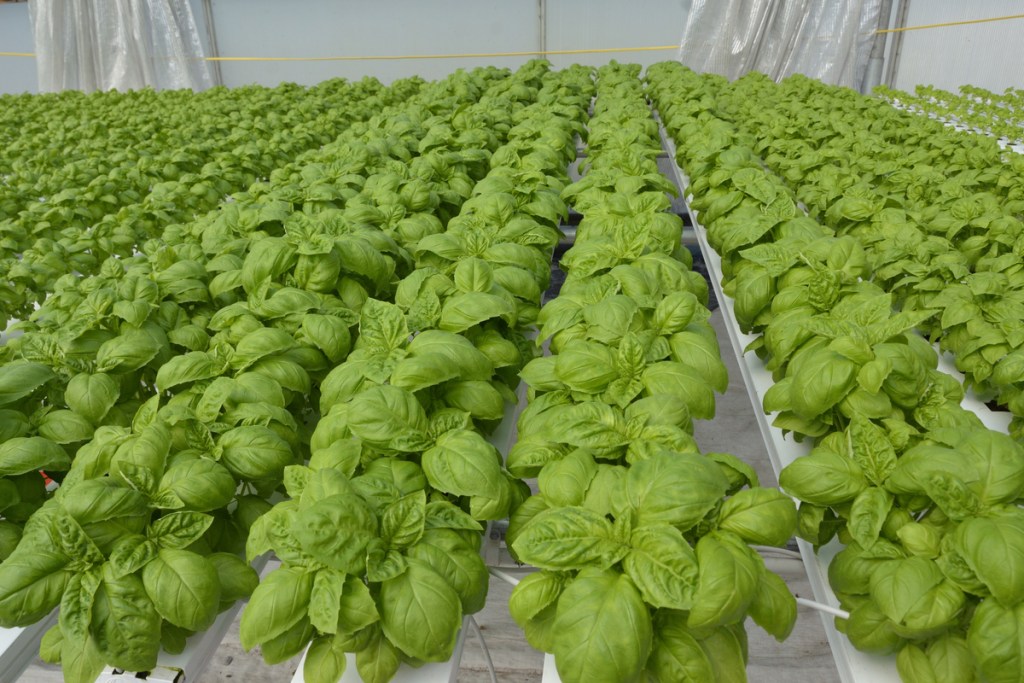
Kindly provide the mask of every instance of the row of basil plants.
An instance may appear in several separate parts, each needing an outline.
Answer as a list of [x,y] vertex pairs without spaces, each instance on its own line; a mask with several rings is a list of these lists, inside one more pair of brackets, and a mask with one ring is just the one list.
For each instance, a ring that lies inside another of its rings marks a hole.
[[[338,131],[353,121],[365,120],[387,104],[403,101],[420,87],[421,81],[414,78],[385,90],[376,81],[350,85],[340,80],[311,88],[246,89],[224,93],[216,99],[194,95],[195,111],[177,97],[159,99],[160,107],[143,107],[120,120],[113,133],[136,126],[146,130],[145,120],[166,122],[167,128],[142,144],[96,151],[89,158],[73,161],[30,183],[17,172],[0,184],[0,190],[16,190],[22,199],[11,204],[12,215],[0,223],[0,312],[5,323],[12,318],[25,318],[52,290],[59,278],[70,273],[95,274],[109,255],[128,257],[168,224],[192,220],[217,206],[228,194],[241,191],[306,150],[315,149],[334,139]],[[97,127],[92,134],[101,138],[109,132],[107,127]],[[138,93],[139,100],[153,93]]]
[[[773,170],[779,172],[815,216],[842,235],[852,235],[864,246],[874,281],[895,295],[896,305],[904,310],[930,312],[919,327],[954,357],[957,366],[982,395],[993,396],[1014,414],[1011,434],[1024,437],[1024,271],[1024,158],[1008,153],[1004,162],[994,142],[966,146],[964,136],[942,130],[930,131],[929,142],[900,138],[898,131],[917,128],[916,117],[887,108],[884,103],[801,78],[780,86],[756,77],[721,87],[714,98]],[[798,121],[801,129],[783,133],[779,125]],[[753,98],[760,104],[755,109],[743,104]],[[829,162],[820,168],[814,160]]]
[[[283,84],[279,89],[254,86],[234,89],[214,88],[198,93],[188,90],[164,90],[113,91],[86,93],[74,90],[34,95],[0,95],[0,141],[5,152],[0,159],[0,173],[8,182],[3,194],[5,199],[24,192],[40,192],[50,185],[50,174],[71,163],[86,162],[102,165],[117,161],[106,157],[119,152],[142,156],[161,151],[166,140],[161,138],[191,127],[197,134],[216,131],[227,132],[233,124],[228,119],[232,113],[245,113],[248,108],[244,101],[236,101],[236,97],[259,92],[279,94],[282,101],[304,89],[294,84]],[[286,110],[265,99],[263,103],[282,115]],[[118,125],[124,119],[135,119],[132,126]],[[344,83],[339,78],[328,86],[334,88]],[[205,118],[209,114],[222,118],[220,122]]]
[[750,146],[751,139],[715,114],[716,88],[679,64],[663,64],[649,70],[650,93],[679,147],[678,160],[691,179],[692,203],[722,261],[724,290],[735,299],[735,314],[742,329],[760,335],[751,346],[774,374],[775,384],[763,397],[765,412],[777,412],[774,425],[816,444],[808,456],[799,458],[780,472],[780,486],[799,500],[798,534],[818,547],[836,537],[845,545],[829,566],[829,581],[849,617],[835,622],[857,648],[875,653],[895,653],[898,672],[905,681],[1009,681],[1024,676],[1024,650],[1011,634],[1024,630],[1024,587],[1017,578],[1024,569],[1024,514],[1016,504],[1024,492],[1024,450],[1006,435],[986,429],[974,415],[959,406],[964,391],[956,380],[936,370],[937,356],[931,345],[910,330],[929,316],[931,311],[893,312],[893,297],[873,282],[864,249],[852,236],[841,236],[802,213],[792,193]]
[[[82,355],[51,368],[39,359],[8,362],[4,376],[25,375],[13,390],[44,413],[57,409],[74,424],[88,419],[88,434],[63,449],[38,437],[5,442],[3,463],[20,482],[38,470],[70,469],[56,493],[31,515],[22,530],[4,525],[18,543],[0,565],[0,617],[4,626],[32,624],[60,605],[60,623],[44,637],[41,654],[49,661],[61,661],[66,680],[93,680],[105,664],[139,672],[153,668],[159,649],[181,651],[189,634],[208,627],[218,612],[253,591],[257,576],[240,556],[255,520],[271,507],[267,499],[284,491],[285,468],[307,460],[322,384],[335,364],[360,349],[377,374],[393,369],[385,359],[400,342],[393,315],[380,313],[404,279],[415,272],[414,244],[444,227],[430,209],[409,214],[411,240],[398,240],[400,232],[358,218],[403,201],[402,189],[419,186],[412,169],[431,130],[446,126],[464,130],[505,120],[517,99],[533,98],[542,67],[535,65],[510,80],[497,68],[455,75],[350,130],[338,140],[195,223],[169,227],[135,258],[107,260],[100,274],[71,284],[47,301],[34,329],[11,344],[14,356],[50,353],[60,330],[87,310],[93,317],[79,332]],[[485,174],[488,151],[471,135],[465,148],[453,145],[444,154],[447,177],[427,191],[426,207],[443,191],[468,199],[474,177]],[[302,648],[294,631],[263,646],[267,658]],[[367,490],[386,490],[388,467],[377,466],[383,477],[366,476]],[[496,95],[474,105],[491,85]],[[133,323],[113,312],[132,309]],[[473,386],[457,395],[473,398]]]
[[[139,406],[153,394],[156,371],[176,354],[211,346],[207,324],[216,308],[224,304],[217,287],[209,288],[214,271],[207,271],[208,258],[167,248],[156,238],[131,258],[108,257],[94,277],[65,276],[50,285],[51,295],[31,318],[18,326],[26,332],[0,348],[3,370],[0,386],[0,483],[5,503],[0,524],[0,561],[8,555],[17,543],[22,525],[47,497],[44,483],[35,470],[45,469],[58,483],[78,450],[106,428],[127,428]],[[278,218],[285,218],[293,206],[281,203]]]
[[645,98],[637,66],[611,65],[598,69],[597,96],[588,129],[585,175],[561,194],[583,215],[573,245],[560,261],[568,275],[560,293],[540,313],[540,340],[548,343],[551,354],[531,361],[521,373],[529,388],[529,403],[518,421],[518,440],[507,460],[512,474],[538,478],[539,491],[512,513],[507,539],[517,559],[542,569],[521,581],[511,593],[510,612],[534,647],[553,653],[561,681],[584,682],[745,680],[746,645],[745,619],[749,616],[780,640],[789,635],[796,617],[796,604],[781,578],[767,570],[751,544],[784,545],[794,532],[797,514],[792,500],[776,489],[760,488],[754,470],[730,453],[701,454],[692,434],[692,419],[711,419],[715,410],[714,391],[724,392],[728,381],[713,328],[708,324],[707,283],[690,269],[693,257],[681,244],[682,220],[668,211],[675,186],[658,171],[659,132]]
[[[232,94],[222,89],[198,94],[187,90],[158,92],[151,90],[87,94],[77,91],[23,97],[5,96],[0,122],[0,142],[4,150],[0,158],[0,219],[13,218],[30,203],[59,192],[63,185],[77,186],[73,179],[88,178],[86,171],[108,172],[128,159],[140,160],[163,151],[169,139],[178,138],[184,130],[192,129],[197,134],[216,132],[227,133],[232,125],[228,119],[232,109],[244,115],[245,102],[233,102]],[[299,90],[289,85],[281,94],[280,103]],[[184,110],[188,102],[197,110],[192,116]],[[207,113],[219,118],[219,123],[205,117]],[[130,119],[135,125],[120,125]],[[262,98],[265,105],[274,106],[267,99]]]
[[[16,134],[4,136],[0,167],[0,219],[13,219],[28,209],[46,220],[55,217],[54,227],[59,230],[68,219],[100,218],[109,211],[96,212],[89,202],[110,193],[103,203],[110,206],[136,202],[155,183],[178,179],[184,173],[196,173],[212,158],[234,148],[242,149],[251,138],[269,138],[284,127],[301,126],[325,113],[324,104],[344,104],[349,92],[369,96],[382,90],[381,84],[370,81],[354,85],[338,79],[307,88],[287,83],[272,89],[255,86],[230,90],[216,89],[198,93],[186,90],[157,92],[148,90],[125,92],[112,91],[87,95],[76,91],[13,99],[3,115],[23,121]],[[54,207],[68,206],[79,214],[32,205],[57,199]],[[76,205],[75,196],[93,187],[100,190],[95,196],[88,194]],[[103,187],[100,183],[116,182],[112,187]]]
[[[364,189],[366,165],[384,153],[408,160],[418,147],[418,138],[403,149],[385,144],[373,155],[365,142],[354,148],[352,135],[345,144],[331,144],[276,172],[196,223],[166,227],[165,238],[148,241],[136,257],[107,260],[95,278],[64,277],[32,319],[21,325],[27,332],[3,348],[5,363],[0,397],[2,425],[0,450],[6,458],[21,453],[19,465],[3,468],[9,503],[5,513],[3,556],[17,539],[17,527],[43,502],[43,485],[30,471],[39,460],[58,482],[72,455],[102,427],[128,428],[137,408],[155,392],[158,369],[183,353],[217,351],[225,341],[234,347],[246,333],[289,314],[289,330],[303,329],[301,341],[318,347],[327,359],[279,373],[291,390],[305,391],[311,382],[307,375],[343,352],[336,328],[354,325],[354,312],[369,294],[363,278],[386,288],[396,269],[406,272],[412,257],[398,243],[441,228],[438,192],[449,192],[447,182],[422,180],[429,170],[411,178],[386,176],[388,192],[374,187],[383,174]],[[267,256],[281,256],[288,272],[273,272],[290,290],[267,304],[270,289],[257,293],[257,284],[268,275],[259,261]],[[420,98],[392,126],[426,135],[420,128],[431,100]],[[448,201],[464,201],[471,186],[465,170],[450,179],[460,188]],[[317,246],[306,241],[308,231],[326,223],[332,236],[344,238],[339,244],[320,234]],[[375,220],[382,216],[378,202],[389,210],[395,222],[384,235]],[[333,310],[327,318],[300,319],[304,311]],[[239,302],[239,291],[254,295],[253,304]],[[349,175],[349,185],[334,184],[342,175]],[[168,240],[180,241],[184,244],[167,247]],[[347,260],[346,273],[341,272],[343,255]],[[264,256],[246,255],[262,248]]]
[[443,232],[422,237],[411,247],[417,267],[398,284],[393,303],[369,299],[362,307],[358,339],[351,354],[323,380],[320,401],[321,418],[312,436],[310,462],[285,469],[285,485],[292,500],[276,504],[251,530],[246,553],[251,558],[271,549],[284,561],[255,591],[241,618],[242,646],[261,644],[265,659],[275,643],[288,642],[287,656],[311,642],[304,670],[306,681],[337,681],[346,667],[345,652],[353,653],[362,681],[388,682],[401,665],[450,659],[463,618],[483,608],[489,576],[480,554],[482,523],[506,517],[529,493],[528,487],[503,467],[500,453],[484,438],[515,402],[519,371],[535,352],[525,334],[535,319],[541,295],[550,278],[550,261],[566,206],[559,198],[569,162],[575,157],[574,138],[589,99],[590,70],[580,67],[544,76],[535,103],[515,111],[507,101],[482,102],[491,128],[506,129],[508,142],[489,156],[490,169]]
[[917,84],[913,94],[880,85],[874,88],[873,93],[896,106],[935,117],[944,122],[966,126],[974,132],[992,135],[1009,143],[1019,142],[1024,136],[1024,119],[1020,111],[1021,102],[1018,97],[1009,94],[1001,96],[983,89],[963,85],[959,95],[931,86]]

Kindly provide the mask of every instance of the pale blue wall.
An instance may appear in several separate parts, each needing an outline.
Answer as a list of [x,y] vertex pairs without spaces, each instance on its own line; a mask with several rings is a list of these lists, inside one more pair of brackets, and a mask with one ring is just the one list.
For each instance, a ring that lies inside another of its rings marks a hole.
[[[483,53],[539,49],[541,40],[539,0],[304,0],[295,3],[276,0],[212,0],[219,52],[225,56],[306,56]],[[615,48],[679,43],[691,0],[646,0],[637,3],[618,0],[547,0],[546,37],[548,49]],[[386,82],[416,73],[430,79],[441,77],[460,67],[485,64],[515,67],[530,57],[495,58],[497,59],[278,63],[221,63],[224,83],[231,86],[254,82],[272,86],[284,80],[311,84],[333,76],[353,78],[371,74]],[[600,55],[551,56],[551,60],[558,66],[574,63],[605,64],[610,58],[647,64],[675,57],[674,51]]]
[[[540,0],[272,0],[211,0],[219,51],[222,56],[306,56],[483,53],[540,49]],[[639,3],[616,0],[547,0],[546,37],[548,50],[678,44],[690,0],[645,0]],[[236,62],[220,64],[225,86],[255,83],[273,86],[285,80],[309,85],[336,76],[353,79],[372,74],[385,82],[415,74],[439,79],[457,68],[486,64],[515,67],[530,57],[339,62]],[[26,4],[0,4],[0,51],[34,51]],[[36,91],[35,61],[30,58],[0,58],[0,92]],[[557,66],[578,63],[602,64],[613,58],[647,64],[676,57],[674,51],[550,57]],[[207,35],[201,0],[190,0],[205,46]]]
[[[294,3],[275,0],[212,0],[219,52],[224,56],[312,56],[479,53],[538,49],[537,0],[333,0],[303,0]],[[525,61],[526,57],[483,60],[451,60],[336,62],[246,62],[221,64],[225,86],[255,83],[273,86],[285,80],[309,85],[333,77],[357,78],[369,74],[389,83],[396,78],[417,74],[435,79],[460,67],[482,64],[514,66]]]
[[[317,56],[514,51],[536,49],[540,46],[539,0],[211,0],[221,55],[232,56]],[[1024,51],[1019,49],[1024,20],[905,33],[896,87],[908,89],[921,82],[952,89],[967,82],[999,91],[1009,85],[1024,87]],[[549,49],[678,44],[691,0],[547,0],[546,40]],[[369,73],[387,82],[413,73],[436,79],[460,67],[482,62],[516,67],[526,57],[485,60],[450,60],[289,63],[225,63],[220,66],[227,86],[255,83],[274,85],[285,80],[308,84],[335,76],[356,78]],[[930,0],[910,2],[909,25],[1018,13],[1021,0]],[[34,52],[27,3],[0,4],[0,51]],[[0,57],[0,94],[37,91],[35,63],[31,58]],[[676,57],[674,51],[550,57],[559,66],[575,62],[599,64],[613,58],[647,64]],[[190,0],[205,44],[206,32],[201,0]]]
[[[670,45],[678,46],[681,38],[691,4],[691,0],[646,0],[633,2],[609,0],[547,0],[548,13],[547,38],[549,50],[566,50],[592,48],[615,48]],[[612,59],[646,65],[677,58],[677,49],[666,51],[636,52],[556,56],[549,57],[557,67],[575,63],[598,65],[607,63]]]
[[[0,52],[34,52],[34,47],[27,3],[0,3]],[[31,58],[17,57],[0,57],[0,94],[10,93],[37,92],[37,78],[35,60]]]
[[[894,87],[912,91],[917,84],[929,84],[954,92],[964,83],[1000,92],[1011,86],[1024,89],[1024,18],[1006,21],[911,31],[905,32]],[[910,4],[907,19],[908,26],[1005,16],[1022,13],[1024,4],[1019,0],[925,1],[912,0]]]

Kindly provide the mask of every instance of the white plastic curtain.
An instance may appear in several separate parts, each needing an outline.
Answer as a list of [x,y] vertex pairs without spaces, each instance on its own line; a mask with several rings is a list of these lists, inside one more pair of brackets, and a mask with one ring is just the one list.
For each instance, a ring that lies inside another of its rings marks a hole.
[[693,0],[678,55],[682,63],[698,72],[712,72],[734,79],[750,71],[760,71],[777,80],[799,73],[833,84],[859,88],[863,79],[878,22],[881,0]]
[[213,86],[211,71],[205,57],[196,22],[188,0],[30,0],[29,7],[33,27],[40,92],[49,92],[74,89],[86,91],[151,87],[155,89],[204,89]]

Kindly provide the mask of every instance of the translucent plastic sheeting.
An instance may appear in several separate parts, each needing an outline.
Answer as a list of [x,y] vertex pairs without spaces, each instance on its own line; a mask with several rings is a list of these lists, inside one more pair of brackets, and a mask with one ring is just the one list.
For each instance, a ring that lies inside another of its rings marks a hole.
[[211,71],[205,57],[190,3],[175,0],[30,0],[29,9],[33,26],[40,92],[54,92],[69,89],[85,91],[140,88],[201,90],[213,86]]
[[858,88],[862,82],[878,22],[881,0],[693,0],[678,55],[682,63],[698,72],[712,72],[734,79],[752,71],[761,71],[776,80],[798,73],[832,84]]

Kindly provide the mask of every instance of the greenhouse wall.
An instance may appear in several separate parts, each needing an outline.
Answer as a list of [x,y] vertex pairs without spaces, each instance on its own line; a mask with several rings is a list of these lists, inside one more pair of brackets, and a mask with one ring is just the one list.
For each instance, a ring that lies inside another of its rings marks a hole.
[[[276,0],[212,0],[219,52],[225,56],[270,56],[392,55],[517,52],[535,49],[564,50],[678,44],[690,0],[650,0],[640,12],[632,5],[611,0],[547,0],[544,37],[541,33],[541,3],[536,0],[437,0],[427,3],[416,0],[382,0],[372,3],[355,0],[304,0],[302,12],[295,12],[294,5]],[[508,57],[485,59],[451,59],[333,62],[227,62],[220,64],[225,85],[234,86],[249,83],[275,85],[283,80],[311,84],[334,76],[353,77],[372,75],[386,82],[415,73],[433,79],[470,64],[519,65],[531,57]],[[657,52],[552,56],[552,61],[559,66],[574,63],[605,64],[610,58],[647,64],[675,57],[673,49]]]
[[[928,84],[955,92],[961,84],[970,84],[1000,93],[1009,86],[1024,87],[1024,53],[1021,49],[1021,37],[1024,33],[1024,19],[904,32],[902,50],[893,87],[911,91],[917,84]],[[1019,14],[1022,10],[1021,0],[977,0],[967,3],[950,0],[911,0],[906,22],[906,26],[913,26]]]
[[[302,57],[348,55],[392,55],[499,52],[538,49],[536,0],[436,0],[426,3],[415,0],[382,0],[378,2],[323,0],[304,0],[301,12],[295,12],[295,4],[271,0],[213,0],[213,13],[220,55],[245,57],[266,56]],[[225,62],[220,65],[225,86],[253,83],[275,85],[285,80],[308,85],[336,76],[351,78],[370,74],[386,82],[415,73],[429,79],[440,77],[462,66],[481,64],[516,66],[526,57],[464,60],[434,59],[430,60],[289,62]]]
[[[210,0],[220,55],[235,57],[472,53],[539,49],[562,50],[679,44],[691,0],[646,0],[642,7],[613,0],[546,0],[545,31],[541,32],[540,0],[378,0],[303,0],[300,6],[278,0]],[[952,91],[965,82],[998,91],[1011,85],[1022,87],[1024,52],[1018,49],[1024,21],[1015,20],[905,32],[894,86],[905,90],[926,82]],[[220,66],[225,86],[255,83],[274,85],[285,80],[309,85],[334,76],[351,78],[369,74],[386,82],[415,73],[433,79],[475,62],[514,67],[529,57],[507,57],[484,60],[438,59],[424,60],[294,62],[224,62]],[[911,26],[1019,13],[1020,0],[977,0],[969,5],[955,0],[913,0],[910,4],[906,24]],[[33,52],[34,48],[27,3],[0,4],[0,52]],[[21,57],[0,57],[0,93],[37,92],[35,60]],[[598,64],[614,59],[648,64],[676,57],[674,51],[551,56],[557,67],[576,62]],[[202,0],[190,0],[205,47],[209,44]]]
[[[27,3],[19,3],[9,4],[0,4],[0,52],[33,52],[34,48]],[[37,77],[35,59],[28,57],[0,57],[0,94],[16,94],[26,92],[37,93]]]
[[[686,22],[686,17],[691,4],[690,0],[648,0],[643,3],[617,2],[613,0],[548,0],[547,45],[550,50],[568,50],[581,48],[626,47],[678,45]],[[551,60],[557,67],[575,63],[599,65],[614,59],[620,62],[632,62],[647,65],[662,61],[676,59],[677,49],[663,51],[551,56]]]

